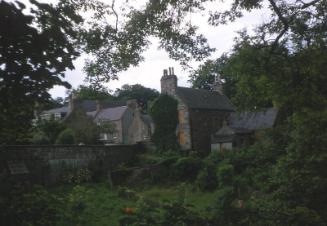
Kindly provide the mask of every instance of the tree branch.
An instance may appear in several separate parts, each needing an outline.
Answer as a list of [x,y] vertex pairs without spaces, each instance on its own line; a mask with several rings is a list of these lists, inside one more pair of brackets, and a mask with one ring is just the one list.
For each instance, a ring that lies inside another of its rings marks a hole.
[[270,3],[273,8],[274,12],[275,12],[282,23],[283,23],[284,27],[288,27],[289,26],[288,24],[288,20],[287,22],[286,18],[284,18],[280,10],[274,0],[269,0]]
[[117,12],[116,12],[114,7],[115,5],[115,0],[112,0],[112,3],[111,8],[116,18],[115,29],[117,34],[118,30],[118,20],[119,20]]
[[309,7],[315,4],[321,0],[313,0],[313,1],[306,3],[304,3],[301,7],[301,9],[304,9]]

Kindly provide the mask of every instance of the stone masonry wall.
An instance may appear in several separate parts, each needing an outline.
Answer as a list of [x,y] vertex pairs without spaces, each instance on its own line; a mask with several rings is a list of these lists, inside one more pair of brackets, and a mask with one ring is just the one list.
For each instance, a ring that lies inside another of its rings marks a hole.
[[190,150],[192,146],[191,139],[191,130],[190,125],[189,110],[187,106],[178,98],[174,97],[178,100],[178,122],[179,120],[178,129],[178,140],[180,145],[183,150]]
[[89,145],[77,146],[79,145],[53,145],[51,146],[0,146],[0,172],[2,175],[6,174],[10,175],[8,166],[8,162],[16,161],[17,162],[21,162],[25,164],[29,172],[29,176],[33,179],[34,182],[48,184],[55,183],[63,172],[68,169],[75,169],[86,168],[92,162],[101,166],[106,170],[112,170],[120,164],[132,162],[139,150],[139,146],[135,145],[119,145],[111,146]]
[[205,156],[210,153],[211,145],[211,134],[216,133],[221,127],[224,121],[227,117],[231,113],[226,111],[208,110],[202,110],[191,109],[190,112],[191,135],[192,139],[192,149],[198,152],[201,156]]

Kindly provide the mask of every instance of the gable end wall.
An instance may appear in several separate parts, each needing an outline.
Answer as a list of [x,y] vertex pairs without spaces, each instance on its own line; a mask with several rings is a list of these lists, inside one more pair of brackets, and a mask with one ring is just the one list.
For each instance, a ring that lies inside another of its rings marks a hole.
[[191,137],[192,143],[192,149],[198,152],[201,156],[205,156],[209,154],[211,150],[211,135],[219,130],[222,126],[224,121],[228,116],[231,113],[227,111],[217,110],[193,109],[191,109],[190,112]]

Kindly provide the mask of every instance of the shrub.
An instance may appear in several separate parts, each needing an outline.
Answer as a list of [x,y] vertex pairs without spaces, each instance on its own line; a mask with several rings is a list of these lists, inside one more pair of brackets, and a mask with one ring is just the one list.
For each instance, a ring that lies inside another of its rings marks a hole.
[[92,161],[89,162],[88,167],[88,168],[90,172],[91,180],[94,182],[99,182],[104,179],[107,175],[107,172],[104,165],[102,160],[97,160],[99,159]]
[[163,210],[162,224],[160,225],[178,226],[185,225],[190,226],[209,225],[209,223],[207,219],[206,219],[198,213],[194,211],[189,208],[185,204],[178,202],[174,202],[172,203],[168,203],[162,206]]
[[73,130],[72,130],[68,128],[64,130],[58,135],[57,141],[56,139],[56,144],[75,144],[75,136]]
[[140,198],[137,202],[137,206],[136,211],[132,214],[126,214],[122,216],[119,220],[119,226],[140,226],[142,225],[147,226],[145,225],[157,226],[162,225],[159,223],[160,221],[159,209],[158,208],[148,204],[143,198]]
[[86,114],[86,113],[83,109],[76,107],[73,112],[69,115],[65,122],[68,128],[72,129],[74,131],[74,135],[75,143],[80,144],[80,143],[87,144],[95,144],[99,143],[99,131],[98,127],[94,122],[92,118]]
[[194,180],[196,177],[201,167],[202,163],[200,159],[199,158],[191,157],[181,157],[183,158],[179,158],[175,164],[173,164],[173,178],[181,180]]
[[31,225],[40,226],[47,225],[52,226],[56,225],[60,219],[61,210],[57,207],[62,205],[62,200],[58,197],[54,195],[49,193],[47,190],[40,186],[34,186],[31,191],[27,191],[17,190],[17,194],[13,195],[10,203],[7,207],[7,213],[4,220],[3,218],[1,221],[5,225],[16,225],[27,226]]
[[41,120],[37,122],[36,127],[37,131],[39,131],[43,133],[49,140],[50,143],[53,144],[55,143],[58,136],[64,129],[66,129],[65,125],[60,121],[54,119],[53,114],[52,117],[51,116],[50,120]]
[[137,196],[136,192],[132,190],[125,187],[119,187],[117,190],[117,195],[122,198],[131,199],[136,199],[137,197]]
[[46,144],[50,144],[51,142],[49,138],[45,133],[41,131],[38,131],[34,133],[33,136],[30,141],[33,144],[43,145]]
[[151,139],[159,150],[162,151],[176,150],[179,147],[177,141],[176,133],[176,129],[178,121],[177,101],[171,97],[167,95],[161,95],[153,104],[151,108],[150,114],[154,121],[156,127],[153,135]]
[[87,211],[88,205],[87,206],[88,201],[93,195],[90,190],[89,190],[85,187],[84,186],[76,185],[65,200],[66,204],[66,211],[64,214],[63,222],[59,225],[85,225],[85,223],[83,217]]
[[91,173],[87,168],[83,168],[81,169],[75,170],[67,172],[64,176],[63,179],[65,183],[76,184],[80,184],[85,182],[89,182],[91,179]]
[[234,166],[228,163],[222,163],[218,168],[217,175],[220,188],[221,187],[226,186],[231,184],[233,180],[234,170]]
[[196,180],[196,184],[199,189],[203,191],[208,190],[212,190],[216,188],[218,184],[216,172],[216,168],[213,162],[207,161],[206,160],[204,167],[199,173]]

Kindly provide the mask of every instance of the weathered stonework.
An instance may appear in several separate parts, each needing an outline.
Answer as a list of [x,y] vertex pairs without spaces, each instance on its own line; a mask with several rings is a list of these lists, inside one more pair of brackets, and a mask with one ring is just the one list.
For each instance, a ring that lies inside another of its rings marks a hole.
[[152,135],[152,131],[154,131],[153,125],[148,125],[143,119],[142,121],[142,116],[140,111],[141,110],[137,109],[134,111],[133,120],[128,130],[128,136],[129,142],[134,144],[139,142],[150,141],[151,135]]
[[26,166],[29,172],[28,176],[32,182],[38,183],[49,184],[56,183],[64,173],[68,170],[86,168],[88,167],[90,163],[95,162],[105,170],[114,170],[119,164],[126,163],[133,161],[136,155],[140,150],[140,146],[136,145],[112,145],[108,146],[100,145],[49,145],[50,146],[42,145],[35,145],[31,146],[25,145],[16,145],[14,146],[0,146],[0,171],[2,175],[9,177],[11,176],[8,170],[8,161],[16,161],[23,162]]
[[171,96],[175,98],[178,102],[178,108],[177,106],[178,114],[178,118],[179,122],[177,132],[178,141],[180,145],[183,150],[188,150],[192,148],[191,139],[191,130],[189,116],[189,110],[186,104],[178,97],[176,93],[177,85],[177,76],[173,74],[173,70],[169,69],[169,73],[168,75],[167,70],[164,70],[164,74],[161,79],[161,93],[170,95]]
[[192,130],[191,133],[192,145],[192,149],[197,151],[199,154],[204,156],[209,154],[211,149],[211,134],[215,133],[222,126],[223,122],[228,116],[231,112],[223,111],[206,110],[198,109],[192,109],[190,112],[190,121]]
[[178,130],[178,135],[179,143],[181,147],[183,150],[187,150],[192,148],[191,139],[191,131],[189,114],[189,110],[187,106],[178,98],[175,98],[178,100],[178,116],[179,123]]
[[163,94],[167,94],[175,97],[176,96],[177,80],[177,76],[172,73],[170,69],[170,74],[167,73],[167,70],[164,70],[164,74],[161,78],[161,91]]
[[[223,121],[227,118],[231,111],[231,110],[196,108],[189,105],[184,100],[183,96],[180,96],[180,89],[189,89],[187,88],[181,88],[177,86],[177,77],[173,73],[173,69],[169,68],[169,75],[165,69],[164,74],[161,79],[161,92],[169,95],[175,98],[178,102],[178,121],[179,121],[177,133],[179,143],[182,149],[187,150],[195,150],[201,155],[205,156],[210,153],[211,147],[211,134],[215,133],[222,125]],[[217,97],[209,92],[209,93],[204,94],[210,96],[212,102],[212,96]],[[208,101],[204,97],[204,102]],[[219,101],[219,99],[214,99],[214,101]],[[191,89],[193,93],[194,89]]]

